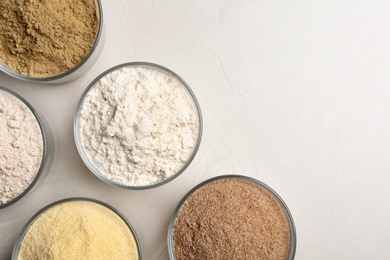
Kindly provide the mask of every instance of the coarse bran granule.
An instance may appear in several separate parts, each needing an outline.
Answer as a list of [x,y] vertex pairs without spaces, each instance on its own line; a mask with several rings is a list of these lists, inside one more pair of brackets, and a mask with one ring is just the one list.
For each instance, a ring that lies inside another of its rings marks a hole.
[[6,204],[21,195],[31,184],[37,175],[42,163],[44,144],[42,132],[38,122],[31,110],[18,98],[7,91],[0,89],[0,206]]
[[121,67],[110,72],[97,81],[88,92],[83,101],[79,114],[79,135],[82,148],[90,163],[107,179],[117,184],[125,186],[146,186],[161,182],[177,173],[187,162],[193,153],[197,144],[199,133],[199,115],[194,101],[182,82],[171,74],[150,66],[137,65]]
[[81,62],[90,51],[96,39],[99,23],[99,19],[98,8],[96,0],[69,0],[65,1],[59,0],[33,0],[27,1],[5,0],[0,0],[0,63],[4,63],[11,70],[25,76],[36,78],[43,78],[52,77],[63,73],[71,69]]
[[135,239],[131,231],[122,218],[110,209],[98,203],[87,201],[78,200],[60,203],[44,211],[31,223],[22,239],[17,256],[17,260],[40,260],[38,259],[53,260],[63,259],[72,260],[80,259],[87,260],[121,260],[125,259],[134,260],[138,259],[138,251]]
[[282,208],[275,199],[263,188],[258,185],[246,180],[233,178],[226,178],[212,181],[199,188],[189,196],[179,209],[173,227],[173,252],[176,260],[203,259],[251,259],[274,260],[286,260],[290,249],[290,231],[288,222]]

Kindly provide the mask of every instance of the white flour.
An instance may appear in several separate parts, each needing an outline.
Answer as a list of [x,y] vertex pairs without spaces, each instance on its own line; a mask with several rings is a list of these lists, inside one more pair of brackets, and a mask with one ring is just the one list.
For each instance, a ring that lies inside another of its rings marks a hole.
[[191,155],[197,142],[199,128],[198,115],[195,104],[181,82],[172,76],[152,68],[131,66],[122,68],[111,72],[103,77],[89,92],[85,98],[80,114],[79,129],[81,144],[88,159],[99,171],[103,175],[113,182],[127,186],[144,186],[156,183],[173,175],[184,165]]
[[36,176],[41,164],[43,153],[43,143],[42,134],[38,122],[28,107],[21,101],[14,96],[5,91],[0,89],[0,205],[7,203],[17,197],[27,189]]

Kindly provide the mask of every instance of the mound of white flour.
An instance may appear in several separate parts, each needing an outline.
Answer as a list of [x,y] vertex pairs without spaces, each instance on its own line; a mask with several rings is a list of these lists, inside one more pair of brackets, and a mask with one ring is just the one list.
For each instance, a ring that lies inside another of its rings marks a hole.
[[84,152],[89,160],[100,173],[110,180],[118,184],[128,186],[145,186],[159,182],[173,175],[182,168],[193,152],[197,142],[199,129],[199,118],[195,103],[183,84],[172,75],[150,67],[134,66],[128,66],[112,71],[99,80],[90,90],[84,99],[79,116],[79,135]]
[[41,165],[43,153],[43,143],[42,132],[36,119],[30,109],[20,100],[13,95],[5,91],[0,89],[0,205],[7,203],[19,196],[30,186],[37,174]]

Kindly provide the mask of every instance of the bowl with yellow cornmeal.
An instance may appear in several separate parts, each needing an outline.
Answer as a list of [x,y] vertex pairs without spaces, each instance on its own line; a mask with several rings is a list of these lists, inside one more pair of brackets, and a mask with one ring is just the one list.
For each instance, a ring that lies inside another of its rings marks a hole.
[[0,70],[15,78],[31,82],[44,83],[64,83],[75,79],[84,74],[94,64],[101,52],[103,45],[103,15],[100,0],[88,0],[84,1],[74,0],[63,1],[55,0],[49,2],[35,1],[24,1],[2,0],[0,4]]
[[69,198],[67,199],[58,201],[45,207],[32,217],[23,229],[19,238],[15,244],[12,256],[12,260],[43,259],[74,259],[95,260],[104,259],[119,260],[126,259],[141,260],[141,251],[139,241],[133,228],[123,215],[109,205],[97,200],[86,198]]

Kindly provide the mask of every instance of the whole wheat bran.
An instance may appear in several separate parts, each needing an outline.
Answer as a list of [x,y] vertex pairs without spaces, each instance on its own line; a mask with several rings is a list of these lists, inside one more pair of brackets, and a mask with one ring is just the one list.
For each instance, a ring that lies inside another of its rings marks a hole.
[[43,78],[52,77],[65,72],[73,68],[83,60],[89,52],[95,41],[97,34],[99,20],[96,0],[69,0],[65,1],[59,0],[25,0],[21,1],[13,0],[0,0],[0,63],[4,64],[10,69],[24,76],[39,78]]
[[175,260],[204,259],[251,259],[274,260],[287,259],[290,246],[290,238],[289,225],[281,207],[275,199],[264,189],[258,185],[245,180],[228,178],[213,181],[203,186],[190,195],[181,207],[176,217],[173,229],[173,241]]

